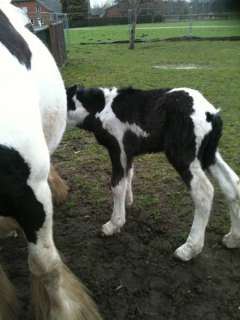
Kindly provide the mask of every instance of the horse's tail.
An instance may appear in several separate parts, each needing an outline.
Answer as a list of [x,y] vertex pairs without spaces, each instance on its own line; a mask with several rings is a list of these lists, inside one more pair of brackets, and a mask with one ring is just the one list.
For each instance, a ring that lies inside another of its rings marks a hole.
[[7,276],[0,265],[0,319],[3,320],[16,320],[18,315],[18,304],[15,289],[14,287],[9,280]]

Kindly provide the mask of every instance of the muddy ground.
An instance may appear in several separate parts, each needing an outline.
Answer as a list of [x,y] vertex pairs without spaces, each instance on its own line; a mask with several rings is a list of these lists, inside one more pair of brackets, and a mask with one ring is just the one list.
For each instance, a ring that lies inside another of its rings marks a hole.
[[[134,183],[135,202],[128,212],[127,223],[121,233],[110,238],[102,238],[99,233],[102,224],[109,219],[112,207],[109,186],[110,165],[107,155],[101,147],[96,146],[94,139],[89,135],[82,135],[74,132],[65,139],[54,159],[71,189],[68,200],[64,205],[55,209],[55,237],[57,246],[62,253],[66,262],[91,291],[105,320],[240,320],[240,250],[226,250],[221,243],[221,237],[228,231],[229,221],[226,212],[227,208],[219,191],[216,192],[215,203],[207,232],[205,248],[200,256],[187,264],[173,259],[173,251],[186,239],[192,220],[192,205],[187,191],[181,181],[162,156],[154,155],[143,157],[136,161],[136,177]],[[27,267],[27,252],[23,237],[16,239],[0,240],[1,260],[17,288],[21,306],[20,319],[28,320],[32,319],[29,300],[29,273]]]

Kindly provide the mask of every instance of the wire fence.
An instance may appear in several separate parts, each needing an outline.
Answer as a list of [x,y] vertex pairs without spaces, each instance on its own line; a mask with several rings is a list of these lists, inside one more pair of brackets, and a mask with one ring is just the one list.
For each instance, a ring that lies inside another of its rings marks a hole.
[[70,44],[69,27],[70,29],[69,22],[69,17],[67,14],[63,13],[59,13],[39,12],[40,13],[32,12],[28,12],[28,15],[30,19],[34,29],[36,33],[41,34],[41,35],[43,42],[47,42],[48,41],[47,37],[47,33],[44,31],[49,25],[56,24],[60,22],[63,24],[65,39],[66,48],[68,48]]
[[[185,37],[240,37],[240,18],[238,14],[229,12],[213,13],[170,15],[162,15],[160,8],[141,8],[138,12],[136,31],[136,42],[156,41],[168,38]],[[34,14],[29,13],[33,25],[36,30],[41,29],[48,25],[53,23],[62,22],[64,27],[65,41],[67,50],[71,45],[80,44],[92,44],[122,42],[129,42],[129,32],[131,20],[131,12],[128,10],[124,12],[121,12],[122,16],[106,17],[94,17],[90,15],[86,17],[79,13],[69,14],[48,13]]]
[[[207,13],[205,14],[171,15],[161,15],[159,10],[150,10],[144,9],[138,12],[136,31],[136,38],[137,42],[156,41],[169,38],[184,37],[192,38],[197,37],[213,37],[221,39],[223,37],[240,37],[240,22],[239,15],[227,12],[218,14]],[[68,32],[69,36],[69,40],[71,44],[77,44],[112,43],[127,42],[129,39],[129,31],[131,23],[131,14],[129,10],[124,17],[111,17],[111,21],[105,17],[96,19],[96,21],[91,19],[83,25],[83,21],[79,20],[80,27],[72,28],[71,21],[71,15],[68,16],[70,28]],[[77,24],[77,13],[73,16]]]
[[[138,20],[137,18],[138,23],[172,22],[183,21],[188,21],[190,17],[194,20],[223,20],[240,19],[240,13],[230,12],[210,13],[212,12],[204,13],[193,13],[189,12],[188,14],[163,14],[161,8],[155,7],[147,7],[138,9]],[[84,15],[81,13],[72,13],[68,14],[68,19],[70,28],[80,27],[101,26],[123,24],[128,24],[129,14],[131,10],[127,9],[121,9],[114,12],[108,12],[101,16],[92,15],[89,13],[88,15]]]

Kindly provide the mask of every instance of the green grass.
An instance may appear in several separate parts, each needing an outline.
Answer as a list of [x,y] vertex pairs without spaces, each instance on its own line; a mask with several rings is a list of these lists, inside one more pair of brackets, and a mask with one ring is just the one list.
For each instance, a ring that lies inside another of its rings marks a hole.
[[[120,25],[118,26],[113,26],[93,27],[73,29],[68,30],[68,38],[71,45],[82,43],[96,43],[118,41],[127,41],[129,36],[128,25]],[[189,22],[184,22],[161,23],[143,24],[137,24],[136,38],[142,40],[164,39],[165,38],[189,35]],[[213,21],[193,21],[192,35],[195,36],[240,36],[240,21],[236,20],[219,20]]]
[[[215,42],[205,41],[201,42],[168,42],[141,44],[137,44],[136,49],[132,51],[127,48],[127,44],[117,45],[72,45],[69,52],[68,61],[63,70],[66,85],[81,83],[88,87],[99,86],[133,86],[146,89],[162,87],[191,87],[200,90],[217,108],[221,108],[221,112],[224,122],[224,130],[220,145],[222,154],[235,171],[240,175],[240,42],[220,41]],[[160,211],[165,211],[160,206],[164,205],[181,218],[192,210],[190,198],[177,174],[171,167],[163,155],[147,155],[139,158],[136,162],[137,177],[135,181],[136,199],[135,207],[141,211],[153,216],[157,219]],[[90,203],[94,198],[94,203],[103,206],[106,201],[110,204],[111,196],[106,191],[107,178],[101,178],[100,170],[105,175],[110,175],[111,168],[107,153],[102,147],[96,145],[95,141],[91,134],[79,131],[66,132],[65,140],[66,144],[79,140],[84,144],[84,148],[79,147],[80,153],[69,160],[69,165],[78,168],[83,168],[83,175],[75,181],[76,185],[81,185],[82,190],[88,190]],[[196,64],[203,68],[194,70],[154,69],[154,65],[178,65],[181,64]],[[226,232],[226,219],[224,218],[214,225],[213,229],[220,233]],[[218,204],[217,211],[225,211],[226,207],[222,205],[222,198],[218,196]],[[93,177],[87,172],[88,168],[98,173]],[[64,158],[67,152],[59,150]]]

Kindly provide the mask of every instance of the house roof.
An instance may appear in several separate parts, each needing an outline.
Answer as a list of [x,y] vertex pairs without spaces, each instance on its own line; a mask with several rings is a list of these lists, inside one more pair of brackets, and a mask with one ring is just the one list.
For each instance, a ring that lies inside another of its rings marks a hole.
[[62,8],[61,1],[59,0],[35,0],[44,6],[51,11],[56,12],[62,12]]
[[[50,11],[57,12],[62,12],[62,8],[61,1],[59,0],[35,0],[35,1],[43,6]],[[30,2],[34,0],[12,0],[16,3],[26,2]]]

